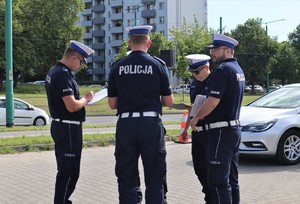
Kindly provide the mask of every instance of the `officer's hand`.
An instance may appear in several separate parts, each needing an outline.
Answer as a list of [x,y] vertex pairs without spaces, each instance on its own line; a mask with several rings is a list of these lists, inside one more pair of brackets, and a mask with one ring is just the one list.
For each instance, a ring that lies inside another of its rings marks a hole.
[[185,129],[184,129],[181,135],[182,135],[183,140],[185,140],[188,136],[188,131]]
[[193,130],[196,131],[197,131],[196,126],[198,122],[198,120],[194,118],[193,117],[190,121],[190,125]]
[[88,92],[83,96],[87,101],[88,102],[92,100],[94,96],[95,95],[93,91],[90,91]]

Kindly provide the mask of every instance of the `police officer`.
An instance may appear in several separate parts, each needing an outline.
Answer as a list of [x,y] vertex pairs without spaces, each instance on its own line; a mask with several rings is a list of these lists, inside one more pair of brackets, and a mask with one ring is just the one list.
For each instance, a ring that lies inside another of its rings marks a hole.
[[87,56],[92,54],[94,51],[85,45],[79,42],[71,40],[69,45],[66,49],[61,60],[54,65],[49,71],[46,77],[46,85],[45,85],[50,113],[52,120],[50,131],[55,144],[55,153],[57,164],[57,172],[55,188],[54,203],[57,204],[63,204],[72,203],[69,199],[74,190],[79,177],[82,146],[82,122],[85,121],[85,109],[84,105],[93,99],[94,93],[90,91],[81,97],[79,92],[79,88],[72,73],[79,69],[81,65],[85,62]]
[[[194,131],[208,130],[209,137],[208,148],[208,181],[210,194],[212,199],[212,203],[228,204],[233,203],[239,203],[240,199],[238,179],[238,151],[240,139],[240,135],[239,116],[245,82],[245,79],[243,71],[234,57],[234,48],[238,43],[234,38],[220,34],[213,34],[213,43],[209,46],[212,59],[216,64],[216,68],[212,72],[208,89],[208,97],[190,122],[191,126]],[[199,128],[197,122],[204,119],[205,125]]]
[[173,96],[171,90],[166,66],[164,62],[157,58],[147,54],[147,51],[151,44],[149,33],[153,26],[143,26],[127,27],[126,29],[129,33],[129,39],[128,44],[132,52],[126,57],[119,60],[112,65],[108,82],[108,100],[109,106],[113,109],[117,109],[117,113],[119,117],[116,129],[116,143],[115,152],[116,164],[115,169],[118,180],[119,200],[121,204],[137,204],[138,177],[138,160],[140,155],[143,163],[146,189],[145,194],[146,203],[159,204],[164,203],[164,194],[163,179],[166,173],[166,152],[164,140],[164,130],[160,116],[162,113],[162,106],[172,106],[173,102]]
[[[202,191],[205,195],[205,199],[206,203],[210,203],[210,199],[208,187],[207,164],[207,156],[208,132],[206,131],[202,131],[198,132],[196,131],[192,131],[192,155],[194,170],[202,186]],[[206,96],[207,94],[207,89],[210,77],[210,63],[209,65],[210,56],[203,54],[193,54],[186,56],[189,66],[187,70],[193,74],[194,79],[191,85],[190,92],[190,99],[192,105],[195,100],[196,96],[200,94]],[[182,134],[187,137],[188,133],[189,125],[191,117],[189,111],[189,115],[187,121],[186,126]],[[200,119],[196,126],[203,126],[205,121]]]

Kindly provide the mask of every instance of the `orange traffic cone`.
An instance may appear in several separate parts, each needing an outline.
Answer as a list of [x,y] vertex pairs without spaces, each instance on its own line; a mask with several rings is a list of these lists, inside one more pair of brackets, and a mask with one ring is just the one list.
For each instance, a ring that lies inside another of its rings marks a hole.
[[183,132],[185,127],[186,127],[187,117],[187,112],[185,111],[184,110],[183,115],[181,126],[181,129],[180,134],[178,138],[178,141],[175,142],[180,143],[189,143],[191,142],[190,137],[189,135],[182,135]]

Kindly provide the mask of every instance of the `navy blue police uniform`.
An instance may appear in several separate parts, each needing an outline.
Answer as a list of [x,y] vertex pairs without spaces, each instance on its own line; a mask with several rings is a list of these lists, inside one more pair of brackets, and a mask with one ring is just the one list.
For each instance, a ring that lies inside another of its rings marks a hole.
[[[202,186],[202,191],[205,195],[204,199],[206,203],[210,203],[210,199],[208,187],[207,159],[207,154],[208,136],[207,131],[202,131],[198,132],[193,130],[191,134],[192,136],[192,157],[194,170]],[[209,56],[202,54],[193,54],[185,57],[188,61],[189,65],[188,70],[193,73],[198,72],[200,75],[200,71],[209,64],[208,60],[211,58]],[[191,104],[194,104],[197,95],[202,95],[207,96],[207,89],[210,79],[210,74],[202,81],[200,81],[195,78],[192,83],[190,90],[190,98]],[[196,126],[202,126],[205,124],[204,120],[199,120]]]
[[[238,181],[238,160],[239,154],[238,150],[240,141],[240,134],[241,132],[239,124],[240,107],[242,102],[245,79],[243,71],[234,57],[229,59],[226,59],[219,63],[211,74],[211,82],[208,87],[208,96],[220,99],[218,106],[207,116],[205,118],[206,125],[205,126],[209,131],[208,153],[209,157],[209,163],[208,167],[209,179],[208,179],[210,191],[213,201],[212,203],[221,203],[223,204],[232,203],[236,204],[240,202],[239,186]],[[226,41],[225,42],[225,46],[231,46],[231,48],[237,45],[237,41],[233,45],[228,43],[228,37],[219,34],[215,34],[214,39],[217,43],[224,43],[222,40]]]
[[164,128],[160,116],[162,113],[162,108],[160,96],[166,96],[171,95],[171,91],[168,76],[167,69],[164,62],[141,51],[132,51],[128,56],[118,61],[113,64],[109,75],[108,88],[108,97],[118,97],[117,114],[119,117],[116,129],[116,139],[115,154],[116,162],[115,171],[118,178],[118,187],[120,204],[137,204],[138,176],[138,160],[141,155],[142,163],[143,161],[146,191],[145,194],[146,202],[156,204],[164,202],[164,190],[163,179],[166,174],[166,152],[164,138]]
[[49,108],[51,117],[53,118],[50,129],[52,137],[55,143],[55,153],[57,164],[57,171],[55,190],[55,198],[54,203],[60,203],[64,197],[69,198],[75,188],[75,186],[79,177],[80,167],[80,161],[82,149],[82,127],[81,123],[85,120],[85,109],[84,107],[77,112],[71,113],[67,110],[62,99],[63,96],[74,95],[75,99],[80,99],[79,89],[73,75],[68,67],[58,61],[55,66],[50,69],[46,78],[46,92],[47,92]]
[[[78,101],[81,97],[79,92],[79,88],[73,74],[69,68],[61,62],[57,62],[49,71],[46,77],[46,81],[45,86],[47,95],[49,111],[52,118],[50,132],[55,144],[55,153],[57,165],[57,171],[55,187],[54,203],[59,204],[72,203],[69,199],[74,190],[80,174],[80,164],[82,148],[82,122],[85,121],[85,107],[83,107],[79,110],[71,113],[67,109],[62,98],[65,96],[73,96]],[[94,52],[93,50],[81,43],[71,40],[69,45],[85,58],[86,57]]]
[[[194,170],[202,186],[202,191],[205,195],[205,201],[210,204],[209,199],[210,199],[208,195],[209,193],[208,189],[207,158],[207,157],[207,156],[208,134],[206,130],[198,132],[193,130],[191,134],[192,138],[192,157]],[[210,77],[210,75],[208,75],[208,77],[203,81],[202,82],[195,79],[192,83],[191,85],[190,92],[190,99],[192,104],[194,103],[196,96],[200,94],[206,96],[207,94],[207,89]],[[204,126],[205,122],[204,120],[199,120],[197,124],[197,126]]]

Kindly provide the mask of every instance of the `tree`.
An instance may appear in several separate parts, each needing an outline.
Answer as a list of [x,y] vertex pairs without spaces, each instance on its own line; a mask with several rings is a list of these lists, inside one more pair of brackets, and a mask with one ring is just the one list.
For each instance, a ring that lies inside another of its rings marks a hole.
[[26,62],[26,67],[33,68],[34,74],[40,78],[44,78],[48,70],[55,62],[61,58],[65,48],[70,40],[80,40],[84,34],[84,28],[77,25],[80,19],[79,18],[78,13],[84,9],[84,3],[80,0],[71,0],[65,1],[55,0],[51,1],[39,0],[24,0],[28,2],[24,6],[27,15],[25,17],[22,22],[25,28],[26,28],[22,34],[26,36],[26,40],[30,46],[31,50],[25,53],[32,52],[26,56],[32,58]]
[[[39,0],[15,0],[13,3],[13,66],[15,73],[21,73],[26,77],[30,77],[33,75],[39,79],[45,78],[46,73],[49,69],[57,60],[61,58],[64,50],[70,40],[80,40],[84,34],[84,28],[77,25],[79,21],[78,13],[84,9],[84,3],[80,0],[71,0],[65,1],[55,0],[51,1]],[[0,0],[0,43],[4,45],[4,27],[2,19],[4,19],[4,0]],[[5,66],[4,52],[4,47],[0,46],[0,72],[4,73],[3,69]],[[3,76],[0,74],[0,84],[2,85]]]
[[267,72],[271,73],[271,68],[269,65],[270,60],[276,53],[278,48],[278,44],[276,40],[266,35],[265,31],[262,26],[262,19],[256,18],[258,19],[249,19],[242,25],[238,25],[231,33],[232,36],[239,41],[239,45],[235,48],[235,55],[238,59],[241,66],[244,70],[246,76],[246,80],[252,85],[257,84],[265,84]]
[[[5,24],[5,0],[0,0],[0,46],[0,90],[2,90],[2,87],[4,78],[4,74],[6,69],[5,48]],[[14,0],[12,3],[12,7],[13,11],[12,16],[13,21],[12,24],[13,33],[16,35],[20,35],[24,29],[23,26],[20,21],[24,16],[24,12],[20,9],[24,3],[20,0]],[[19,54],[18,50],[13,50],[13,55],[14,57]],[[15,61],[13,63],[15,66]]]
[[[157,32],[151,32],[150,34],[151,42],[152,42],[150,47],[147,53],[148,53],[151,55],[159,57],[160,56],[160,52],[161,50],[170,49],[172,48],[172,45],[161,33]],[[126,56],[127,55],[126,53],[130,50],[128,46],[128,41],[126,40],[124,40],[121,47],[119,52],[115,57],[115,61]]]
[[279,48],[278,52],[272,59],[270,63],[271,67],[273,67],[272,72],[270,76],[274,79],[279,79],[279,80],[282,85],[299,81],[299,76],[300,72],[299,67],[299,61],[298,61],[296,49],[292,47],[291,46],[288,42],[283,42],[279,44]]
[[192,24],[188,24],[185,18],[183,20],[183,24],[181,28],[176,28],[174,27],[170,29],[171,38],[171,42],[174,44],[177,57],[176,60],[176,67],[175,72],[177,77],[187,82],[190,74],[187,70],[188,64],[185,58],[186,55],[191,54],[201,53],[205,54],[208,50],[207,47],[211,41],[211,36],[212,30],[209,31],[200,25],[196,18],[194,18],[194,22]]

